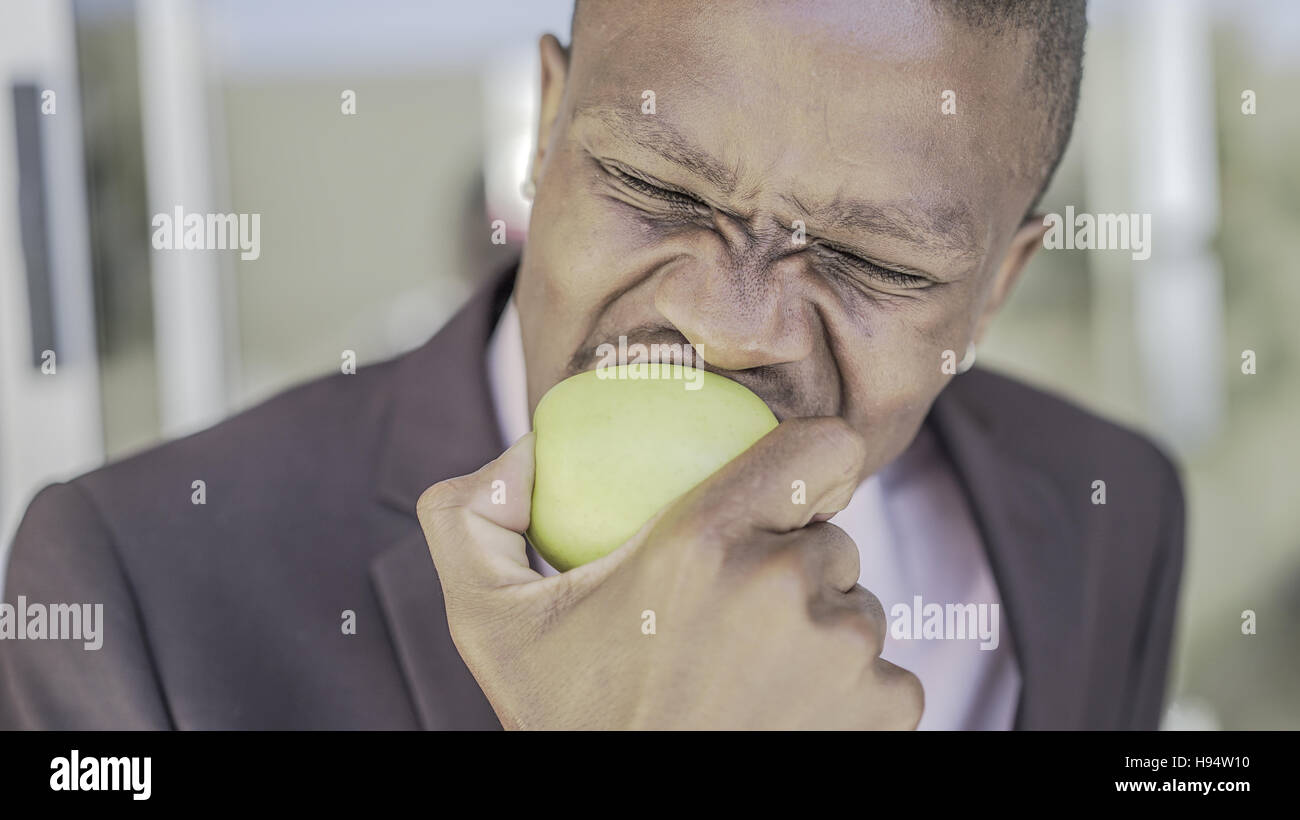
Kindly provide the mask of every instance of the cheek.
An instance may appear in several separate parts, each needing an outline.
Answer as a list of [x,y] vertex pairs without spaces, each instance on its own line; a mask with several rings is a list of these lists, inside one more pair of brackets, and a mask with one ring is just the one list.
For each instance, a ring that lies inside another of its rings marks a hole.
[[574,317],[588,314],[610,294],[620,289],[630,275],[629,252],[649,242],[651,238],[619,215],[618,210],[594,191],[590,170],[571,151],[555,158],[539,188],[533,211],[525,254],[529,276],[538,280],[528,286],[536,291],[550,316],[572,322]]
[[946,377],[941,373],[939,351],[932,351],[929,344],[907,344],[905,336],[903,340],[883,339],[879,335],[866,355],[867,360],[858,365],[864,375],[849,386],[848,405],[850,412],[869,426],[889,426],[900,420],[924,414],[929,404],[946,383]]
[[[886,368],[882,360],[878,367],[891,371],[873,378],[867,383],[849,387],[846,420],[865,437],[869,451],[868,466],[872,473],[885,466],[904,451],[923,422],[931,404],[944,385],[944,379],[934,375],[918,362],[910,362],[904,366],[895,359],[892,367]],[[932,372],[938,373],[937,365]]]
[[872,329],[869,335],[858,335],[840,356],[840,368],[844,378],[846,419],[867,438],[875,467],[883,466],[903,451],[924,419],[934,399],[952,377],[943,372],[944,350],[954,349],[958,361],[964,353],[964,345],[955,341],[969,331],[968,315],[960,299],[949,302],[936,297],[931,302],[875,306],[867,316]]
[[652,242],[649,232],[596,192],[590,170],[570,151],[555,155],[539,182],[515,293],[524,326],[530,380],[547,387],[565,376],[570,358],[581,348],[612,298],[631,287],[638,277],[638,262]]

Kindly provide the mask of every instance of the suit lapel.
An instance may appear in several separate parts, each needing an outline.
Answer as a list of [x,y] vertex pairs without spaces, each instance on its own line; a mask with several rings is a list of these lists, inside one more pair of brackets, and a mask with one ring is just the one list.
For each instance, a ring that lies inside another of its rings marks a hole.
[[402,535],[371,562],[371,579],[422,726],[427,729],[500,729],[498,720],[450,638],[440,583],[414,511],[418,496],[433,483],[477,470],[502,452],[485,371],[486,344],[513,285],[513,269],[482,290],[429,342],[394,363],[393,401],[381,443],[375,483],[378,501],[405,517]]
[[441,588],[423,536],[417,527],[409,537],[402,539],[375,559],[371,567],[371,578],[387,622],[401,670],[406,680],[422,728],[433,730],[473,729],[499,729],[500,725],[489,703],[456,650],[449,633]]
[[1022,689],[1015,727],[1020,729],[1077,728],[1082,724],[1086,678],[1084,637],[1085,570],[1077,526],[1073,526],[1060,493],[1047,474],[1015,456],[1014,434],[997,430],[996,419],[979,411],[977,403],[964,394],[978,387],[979,371],[973,371],[951,384],[935,402],[930,419],[946,448],[969,499],[999,589],[1021,673]]

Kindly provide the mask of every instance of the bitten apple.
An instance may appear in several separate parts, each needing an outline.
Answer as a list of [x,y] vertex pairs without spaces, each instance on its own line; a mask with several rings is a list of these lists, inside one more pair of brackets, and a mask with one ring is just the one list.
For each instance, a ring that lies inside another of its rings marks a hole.
[[775,427],[778,421],[764,402],[741,384],[710,372],[673,365],[632,364],[581,373],[556,384],[541,399],[534,415],[536,469],[528,537],[543,558],[562,572],[604,556],[634,535],[654,514],[734,458]]

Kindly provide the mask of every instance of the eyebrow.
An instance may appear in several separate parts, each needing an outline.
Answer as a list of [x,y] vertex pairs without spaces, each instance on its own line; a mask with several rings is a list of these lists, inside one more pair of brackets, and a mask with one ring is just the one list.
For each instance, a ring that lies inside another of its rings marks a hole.
[[849,232],[858,231],[888,235],[906,242],[919,245],[935,245],[959,255],[978,259],[981,250],[976,240],[969,207],[961,202],[937,204],[930,208],[914,208],[905,201],[881,202],[857,198],[836,197],[825,205],[808,206],[793,196],[781,195],[781,199],[794,209],[812,218],[818,224]]
[[[940,247],[957,255],[978,258],[980,254],[969,206],[960,201],[937,204],[929,209],[916,208],[913,201],[880,202],[861,198],[837,196],[828,202],[807,204],[795,196],[781,194],[781,200],[812,223],[848,232],[863,232],[887,235],[911,244]],[[593,104],[579,110],[576,116],[593,118],[624,138],[705,180],[727,195],[733,195],[739,187],[739,166],[729,166],[692,144],[669,122],[660,116],[643,115],[624,108]]]
[[672,125],[658,116],[636,114],[624,109],[599,104],[581,109],[577,115],[591,117],[601,122],[616,133],[711,183],[727,195],[733,194],[738,186],[739,168],[727,166],[693,145]]

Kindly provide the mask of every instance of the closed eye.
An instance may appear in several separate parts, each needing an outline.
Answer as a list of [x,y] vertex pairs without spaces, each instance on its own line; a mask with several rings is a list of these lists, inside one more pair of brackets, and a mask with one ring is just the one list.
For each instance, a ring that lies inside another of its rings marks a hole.
[[[917,289],[936,284],[930,277],[890,267],[871,261],[843,248],[818,240],[813,245],[825,255],[831,257],[834,263],[857,274],[865,274],[898,288],[907,289]],[[597,159],[598,164],[612,177],[629,189],[645,196],[671,205],[675,209],[695,214],[711,211],[712,207],[694,196],[683,191],[669,188],[651,181],[618,164]]]
[[623,168],[610,164],[602,163],[606,170],[623,185],[643,195],[681,207],[686,207],[691,209],[708,208],[706,204],[693,196],[684,192],[667,188],[634,174]]
[[900,288],[914,289],[921,288],[934,284],[934,280],[925,276],[896,269],[866,259],[844,249],[820,241],[816,244],[822,249],[823,253],[832,257],[835,263],[847,267],[856,272],[866,274]]

